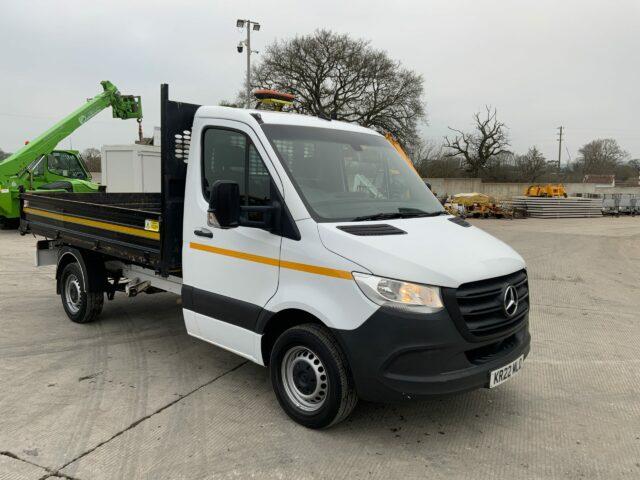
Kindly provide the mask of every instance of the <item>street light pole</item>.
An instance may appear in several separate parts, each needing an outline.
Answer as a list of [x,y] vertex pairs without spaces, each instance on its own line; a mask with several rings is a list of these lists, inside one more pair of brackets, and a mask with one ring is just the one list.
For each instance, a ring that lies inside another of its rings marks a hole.
[[[238,19],[236,25],[238,28],[246,28],[246,38],[243,45],[246,47],[246,100],[246,107],[250,109],[251,103],[251,53],[258,53],[258,51],[253,51],[251,48],[251,30],[260,31],[260,23],[255,21],[249,20]],[[242,54],[242,41],[238,46],[238,52]]]
[[247,103],[246,108],[251,108],[250,102],[251,92],[251,37],[250,33],[251,31],[251,21],[248,20],[246,30],[247,34],[246,41],[246,61],[247,65],[246,82],[246,95]]

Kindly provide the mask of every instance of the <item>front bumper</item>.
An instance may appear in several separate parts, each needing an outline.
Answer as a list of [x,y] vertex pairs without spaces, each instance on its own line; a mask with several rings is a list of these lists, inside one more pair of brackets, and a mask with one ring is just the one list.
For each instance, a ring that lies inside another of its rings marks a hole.
[[346,353],[360,398],[371,401],[393,401],[466,391],[489,386],[489,372],[529,353],[530,337],[528,326],[528,314],[518,326],[488,340],[470,340],[462,335],[445,309],[435,314],[422,314],[408,313],[382,306],[356,330],[333,330]]

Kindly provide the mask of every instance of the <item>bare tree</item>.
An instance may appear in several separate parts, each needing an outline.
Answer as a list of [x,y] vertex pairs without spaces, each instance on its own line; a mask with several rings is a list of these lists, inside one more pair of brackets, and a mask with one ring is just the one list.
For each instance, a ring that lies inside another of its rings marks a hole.
[[99,149],[93,148],[86,148],[82,153],[82,157],[87,167],[90,172],[101,172],[101,153]]
[[423,140],[421,139],[413,144],[408,154],[412,160],[418,173],[423,177],[427,177],[428,175],[430,165],[443,159],[444,155],[443,148],[441,144],[440,145],[430,140]]
[[538,150],[536,146],[530,147],[527,153],[516,157],[516,165],[520,178],[529,182],[534,182],[540,179],[547,172],[547,164],[544,155]]
[[12,154],[8,152],[6,152],[0,148],[0,161],[4,160],[4,159],[9,157]]
[[460,159],[443,156],[442,158],[431,161],[422,169],[418,170],[423,178],[456,178],[465,177],[468,175],[463,168]]
[[501,154],[509,152],[509,141],[505,124],[497,120],[497,110],[487,106],[484,116],[479,112],[474,115],[475,131],[470,133],[449,127],[456,135],[452,138],[445,136],[445,148],[449,149],[448,157],[459,156],[463,158],[468,172],[475,177],[480,176],[490,159]]
[[633,184],[637,185],[640,184],[640,159],[630,159],[626,165],[631,171],[624,180],[630,181]]
[[490,158],[485,165],[482,171],[482,178],[488,180],[499,182],[511,182],[519,180],[516,165],[516,155],[511,152],[503,152]]
[[640,162],[637,160],[629,160],[631,161],[621,163],[615,168],[616,185],[622,182],[629,183],[633,185],[638,185],[638,181],[640,177]]
[[390,59],[386,52],[372,48],[368,41],[352,38],[345,34],[338,34],[328,30],[319,30],[311,34],[274,42],[266,50],[259,63],[253,67],[252,88],[269,88],[293,94],[296,98],[293,109],[300,112],[352,122],[384,132],[390,132],[406,149],[418,140],[417,125],[425,118],[425,106],[422,98],[424,85],[422,76],[402,66],[400,62]]
[[229,107],[236,108],[243,108],[246,103],[244,104],[240,103],[239,99],[232,101],[223,99],[219,102],[219,106]]
[[621,148],[616,140],[609,138],[607,139],[596,139],[586,144],[579,150],[580,156],[577,160],[576,164],[576,168],[584,174],[613,174],[617,166],[627,158],[628,153]]

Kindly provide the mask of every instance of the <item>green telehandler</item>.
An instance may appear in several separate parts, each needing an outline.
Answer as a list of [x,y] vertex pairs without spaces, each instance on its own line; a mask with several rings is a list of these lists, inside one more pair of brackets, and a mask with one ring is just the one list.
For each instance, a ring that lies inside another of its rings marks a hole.
[[[78,128],[106,108],[112,106],[113,118],[128,119],[135,118],[140,123],[143,117],[140,96],[122,95],[110,81],[102,81],[103,92],[90,99],[86,103],[35,139],[4,160],[0,162],[0,227],[10,227],[17,226],[19,219],[19,190],[31,191],[58,190],[73,192],[95,192],[104,188],[91,180],[91,176],[83,160],[75,150],[55,150],[56,146]],[[141,127],[139,133],[141,137]]]

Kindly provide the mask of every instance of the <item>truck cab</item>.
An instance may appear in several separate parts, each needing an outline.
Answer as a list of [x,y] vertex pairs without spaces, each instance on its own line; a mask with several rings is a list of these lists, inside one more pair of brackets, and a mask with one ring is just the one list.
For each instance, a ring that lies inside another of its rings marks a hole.
[[21,187],[27,190],[58,190],[83,193],[97,192],[101,190],[101,186],[93,181],[79,152],[75,150],[55,150],[47,154],[41,155],[20,171],[6,177],[0,176],[0,227],[17,224],[19,213],[19,193]]
[[57,240],[39,243],[40,257],[58,265],[57,284],[67,316],[79,323],[95,319],[105,297],[123,289],[130,295],[166,290],[181,294],[187,333],[268,367],[276,398],[286,413],[298,423],[315,429],[330,426],[349,416],[359,398],[371,401],[392,401],[414,399],[500,385],[519,371],[529,351],[529,293],[525,261],[512,248],[462,219],[447,214],[419,176],[384,137],[374,131],[352,124],[290,113],[192,105],[166,101],[163,105],[163,165],[161,198],[148,194],[86,194],[69,199],[63,195],[23,195],[21,232],[34,232]]
[[37,189],[48,188],[49,184],[56,182],[68,182],[68,188],[61,188],[66,189],[73,190],[71,183],[67,180],[79,180],[86,181],[88,185],[81,184],[75,185],[75,191],[83,192],[97,191],[97,186],[89,182],[93,179],[78,151],[74,150],[55,150],[37,159],[29,165],[24,173],[30,177],[30,182],[29,189],[33,190]]
[[[202,107],[196,113],[191,139],[198,139],[189,152],[184,212],[183,247],[183,294],[185,321],[190,334],[225,347],[260,364],[272,365],[272,377],[282,405],[299,421],[308,420],[303,412],[318,412],[328,394],[316,361],[327,368],[320,352],[308,344],[301,348],[278,337],[288,327],[306,320],[332,337],[352,377],[359,397],[371,400],[394,400],[461,391],[488,385],[490,369],[520,359],[528,350],[528,290],[524,260],[507,245],[468,223],[446,214],[437,199],[383,136],[356,125],[293,114],[242,110],[223,107]],[[506,311],[506,291],[514,294],[517,302]]]

